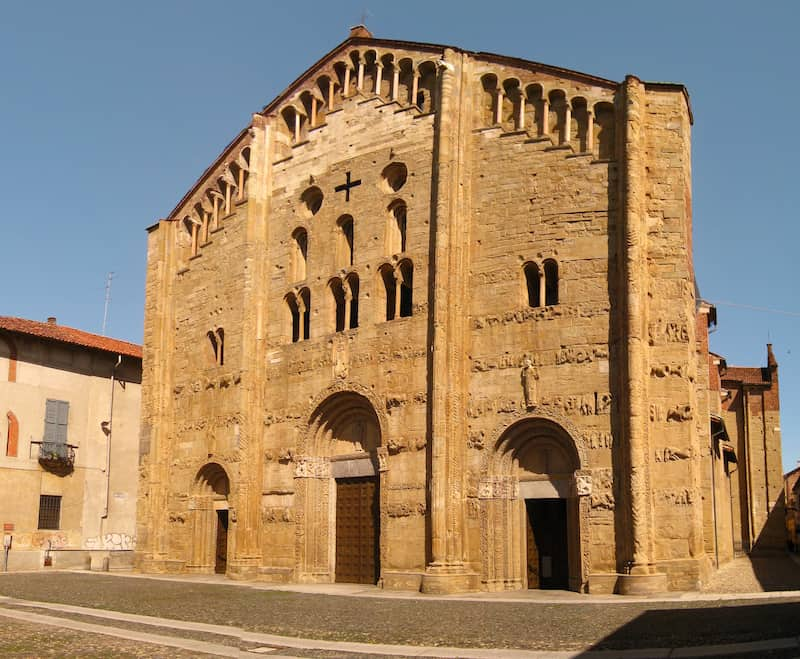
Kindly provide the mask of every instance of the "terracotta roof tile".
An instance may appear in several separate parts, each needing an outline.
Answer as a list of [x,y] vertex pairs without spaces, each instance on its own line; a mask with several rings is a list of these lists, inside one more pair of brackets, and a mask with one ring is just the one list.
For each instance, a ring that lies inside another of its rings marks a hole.
[[52,323],[35,321],[20,318],[0,316],[0,329],[27,335],[39,337],[71,344],[138,358],[142,359],[142,349],[140,345],[94,334],[73,328]]
[[721,376],[722,381],[734,381],[746,384],[770,384],[769,373],[768,369],[757,367],[728,367]]

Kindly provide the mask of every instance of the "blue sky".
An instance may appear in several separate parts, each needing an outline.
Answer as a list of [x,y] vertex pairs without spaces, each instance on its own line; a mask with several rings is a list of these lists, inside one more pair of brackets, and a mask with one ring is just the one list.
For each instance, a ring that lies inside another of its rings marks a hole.
[[61,323],[99,333],[102,326],[105,274],[114,271],[108,335],[141,342],[145,254],[145,227],[167,214],[206,167],[251,117],[309,66],[344,39],[366,10],[368,26],[377,37],[440,43],[520,57],[619,80],[630,72],[645,80],[683,82],[689,89],[695,120],[693,135],[694,258],[702,296],[718,305],[719,327],[712,337],[712,348],[736,365],[763,365],[770,340],[780,365],[784,467],[788,470],[800,460],[800,226],[795,195],[800,172],[800,87],[798,83],[800,2],[580,2],[378,2],[374,0],[288,3],[266,2],[112,1],[30,2],[3,3],[0,27],[0,178],[3,182],[0,314],[42,319],[55,314]]

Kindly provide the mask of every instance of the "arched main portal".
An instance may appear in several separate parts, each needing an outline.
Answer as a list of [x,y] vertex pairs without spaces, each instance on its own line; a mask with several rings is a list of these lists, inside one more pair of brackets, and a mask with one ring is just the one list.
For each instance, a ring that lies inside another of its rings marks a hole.
[[230,480],[224,468],[219,463],[210,463],[203,466],[198,472],[194,481],[190,505],[192,512],[192,544],[189,550],[188,571],[226,574],[230,542],[228,533]]
[[304,456],[298,458],[296,466],[296,495],[299,499],[298,522],[301,526],[300,543],[298,547],[299,579],[303,581],[331,581],[355,583],[377,583],[380,577],[380,475],[382,458],[380,421],[372,404],[364,395],[350,391],[342,391],[330,395],[319,404],[310,416]]
[[575,441],[561,425],[550,419],[530,416],[513,424],[503,432],[493,448],[479,488],[481,511],[483,546],[483,581],[488,590],[510,590],[524,588],[556,588],[580,590],[585,580],[581,544],[585,539],[580,529],[589,511],[586,502],[580,495],[583,489],[582,460]]

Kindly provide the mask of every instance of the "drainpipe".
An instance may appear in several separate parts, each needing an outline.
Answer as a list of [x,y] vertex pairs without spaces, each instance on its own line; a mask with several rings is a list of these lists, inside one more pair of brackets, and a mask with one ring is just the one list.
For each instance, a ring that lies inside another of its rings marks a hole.
[[717,523],[716,500],[715,467],[715,449],[714,444],[716,440],[714,435],[712,432],[710,452],[711,475],[712,495],[712,515],[714,535],[715,565],[718,570],[719,568],[719,558],[718,535]]
[[100,519],[107,519],[108,515],[110,492],[111,443],[113,428],[113,418],[116,370],[120,366],[122,359],[122,355],[118,355],[117,360],[112,369],[111,380],[110,406],[109,415],[107,439],[106,464],[104,470],[106,478],[105,487],[105,499],[103,513]]
[[711,433],[710,460],[711,465],[712,503],[712,513],[714,536],[715,562],[717,570],[719,567],[719,552],[718,529],[716,491],[716,480],[715,476],[716,466],[716,444],[720,436],[724,434],[723,429]]
[[752,550],[754,535],[754,522],[755,518],[753,506],[753,501],[752,468],[750,450],[750,415],[749,411],[750,403],[750,391],[745,387],[743,387],[743,421],[746,473],[747,516],[748,527],[747,532],[747,553],[749,554]]

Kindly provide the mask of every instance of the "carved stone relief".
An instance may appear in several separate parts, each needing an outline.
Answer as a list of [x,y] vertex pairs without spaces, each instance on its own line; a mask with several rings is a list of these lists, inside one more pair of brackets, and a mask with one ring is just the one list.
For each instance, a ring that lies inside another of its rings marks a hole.
[[611,469],[598,469],[593,471],[593,490],[590,496],[591,509],[614,510],[615,506],[615,499],[613,489],[613,473]]
[[559,318],[590,318],[607,314],[610,306],[606,303],[587,303],[575,305],[560,305],[522,309],[505,313],[501,315],[492,315],[473,317],[472,328],[478,330],[495,326],[503,326],[511,324],[519,324],[531,321],[548,320]]
[[663,501],[671,505],[680,506],[690,505],[694,503],[695,497],[692,491],[686,488],[680,488],[676,489],[670,489],[661,491],[660,494]]
[[683,404],[681,405],[677,405],[669,409],[667,413],[667,422],[679,422],[688,421],[693,418],[693,410],[689,404]]
[[692,453],[691,449],[685,450],[676,449],[671,447],[655,448],[655,462],[665,462],[685,460],[691,458]]
[[425,502],[411,503],[404,503],[391,503],[387,505],[387,513],[388,517],[397,518],[416,516],[425,516],[427,509]]
[[477,494],[479,499],[517,499],[519,496],[519,484],[517,480],[511,477],[500,476],[483,479],[478,483],[478,490]]
[[332,352],[333,374],[334,378],[343,379],[347,379],[349,372],[349,344],[346,338],[342,337],[337,337],[332,343]]
[[379,447],[376,449],[376,453],[378,464],[378,470],[381,472],[386,472],[388,469],[388,451],[386,447]]
[[611,449],[613,446],[613,437],[610,432],[598,431],[592,431],[586,433],[587,444],[590,449]]
[[307,478],[326,479],[331,477],[331,470],[329,458],[314,456],[301,456],[296,459],[294,478]]
[[[536,410],[549,409],[561,414],[572,415],[591,416],[608,414],[610,411],[612,398],[609,392],[594,392],[589,394],[566,396],[541,396],[531,408]],[[491,413],[504,414],[511,414],[528,411],[524,401],[512,399],[476,399],[470,398],[466,414],[471,418],[479,418]]]
[[592,486],[593,484],[591,475],[576,475],[575,480],[575,489],[576,495],[580,497],[589,496],[592,494]]
[[664,321],[662,318],[648,324],[648,339],[651,346],[663,345],[667,343],[685,343],[689,341],[688,323],[684,320]]

